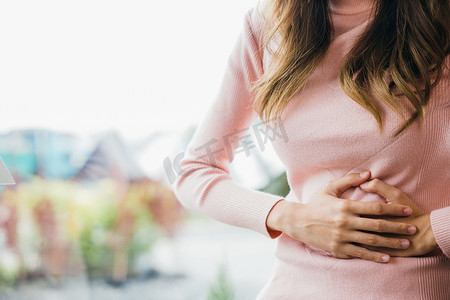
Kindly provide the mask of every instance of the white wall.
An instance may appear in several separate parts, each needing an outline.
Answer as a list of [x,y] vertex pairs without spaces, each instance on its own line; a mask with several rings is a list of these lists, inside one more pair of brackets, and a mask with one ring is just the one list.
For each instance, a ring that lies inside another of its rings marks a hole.
[[0,133],[19,128],[44,128],[83,133],[117,128],[127,138],[139,138],[160,130],[181,130],[191,124],[196,124],[217,92],[227,57],[242,26],[243,17],[247,9],[255,5],[258,0],[229,0],[225,1],[197,0],[150,1],[84,0],[70,1],[54,0],[26,1],[0,1]]

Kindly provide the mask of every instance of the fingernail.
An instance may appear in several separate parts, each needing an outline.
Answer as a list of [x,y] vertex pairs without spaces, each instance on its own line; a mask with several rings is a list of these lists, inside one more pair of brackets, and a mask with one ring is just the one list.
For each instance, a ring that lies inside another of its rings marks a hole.
[[365,177],[369,174],[369,171],[365,171],[360,173],[360,177],[364,178]]
[[407,215],[411,214],[412,213],[412,209],[408,207],[404,209],[404,213]]
[[363,182],[365,183],[360,184],[360,187],[367,188],[368,188],[369,184],[368,182]]
[[387,262],[389,261],[389,256],[385,255],[386,256],[382,256],[382,261]]
[[405,248],[409,247],[409,241],[405,240],[403,240],[401,241],[401,245],[404,249]]
[[408,229],[408,231],[410,234],[414,234],[416,231],[416,227],[414,226],[409,226]]

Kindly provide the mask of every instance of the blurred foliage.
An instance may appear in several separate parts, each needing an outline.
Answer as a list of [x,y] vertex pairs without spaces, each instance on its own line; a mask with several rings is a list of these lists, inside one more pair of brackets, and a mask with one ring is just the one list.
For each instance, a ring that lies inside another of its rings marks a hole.
[[225,264],[220,264],[218,271],[216,281],[215,283],[211,284],[207,300],[230,300],[234,299],[234,290],[229,278],[227,268]]
[[272,180],[267,186],[262,189],[261,190],[261,191],[273,194],[280,195],[284,197],[289,193],[290,189],[287,179],[286,172],[283,172],[282,174]]
[[[68,180],[45,180],[37,176],[28,181],[21,182],[15,186],[5,188],[0,195],[0,226],[5,234],[6,249],[0,249],[0,284],[10,285],[18,278],[22,278],[39,275],[51,276],[58,279],[66,275],[87,271],[90,278],[109,278],[115,281],[124,281],[130,274],[134,274],[134,262],[139,255],[149,252],[157,238],[163,235],[173,236],[177,227],[185,217],[181,206],[172,192],[160,183],[148,179],[123,185],[109,178],[86,184]],[[1,263],[4,259],[10,263]]]

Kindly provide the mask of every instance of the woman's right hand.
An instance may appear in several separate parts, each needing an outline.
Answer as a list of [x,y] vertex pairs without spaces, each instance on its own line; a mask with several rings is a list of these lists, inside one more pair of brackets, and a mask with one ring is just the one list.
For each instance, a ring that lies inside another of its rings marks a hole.
[[351,173],[330,182],[312,197],[311,201],[305,204],[285,201],[280,201],[274,206],[267,219],[267,226],[269,230],[280,231],[295,239],[315,247],[332,252],[333,257],[344,258],[351,258],[355,257],[378,262],[388,262],[390,258],[389,254],[373,251],[352,243],[406,250],[410,245],[409,240],[392,237],[386,237],[376,234],[376,232],[412,235],[417,231],[416,227],[410,224],[371,218],[369,217],[382,215],[403,217],[408,216],[413,212],[410,207],[402,205],[373,202],[363,202],[339,198],[342,193],[350,187],[359,185],[370,177],[370,171],[365,173]]

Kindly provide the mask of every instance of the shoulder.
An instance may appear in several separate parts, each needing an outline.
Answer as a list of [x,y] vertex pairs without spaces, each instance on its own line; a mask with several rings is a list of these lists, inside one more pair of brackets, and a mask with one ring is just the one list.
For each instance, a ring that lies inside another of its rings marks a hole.
[[266,22],[268,15],[268,11],[271,1],[267,0],[259,0],[256,5],[251,8],[247,11],[247,15],[246,18],[255,31],[260,32],[264,31],[264,26]]
[[272,0],[259,0],[256,5],[249,9],[247,11],[244,18],[244,30],[247,36],[252,42],[255,49],[257,51],[264,66],[267,64],[267,59],[271,56],[267,52],[266,46],[264,42],[267,34],[269,30],[269,15],[270,5]]
[[244,19],[244,25],[245,29],[249,31],[248,33],[252,34],[253,38],[260,43],[262,43],[264,32],[265,32],[267,16],[267,7],[270,1],[266,0],[259,0],[256,5],[247,10]]

